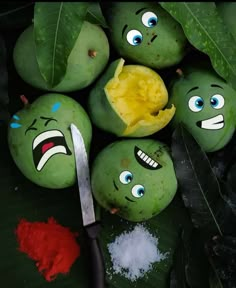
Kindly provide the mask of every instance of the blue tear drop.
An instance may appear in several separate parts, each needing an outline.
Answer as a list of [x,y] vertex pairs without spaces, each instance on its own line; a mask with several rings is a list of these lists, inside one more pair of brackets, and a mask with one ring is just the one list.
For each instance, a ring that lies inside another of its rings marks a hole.
[[18,123],[11,123],[10,126],[12,128],[20,128],[22,125]]
[[62,103],[58,102],[54,104],[52,108],[52,112],[55,112],[60,108],[61,104]]
[[17,115],[13,115],[13,118],[16,120],[20,120],[20,119]]

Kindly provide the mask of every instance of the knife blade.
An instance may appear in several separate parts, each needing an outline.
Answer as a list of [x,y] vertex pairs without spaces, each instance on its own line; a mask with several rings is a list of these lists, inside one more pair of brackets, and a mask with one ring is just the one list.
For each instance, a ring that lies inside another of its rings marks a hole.
[[101,227],[100,222],[96,220],[94,209],[94,205],[90,181],[90,175],[88,158],[83,138],[79,130],[73,122],[70,127],[72,136],[76,165],[76,169],[79,192],[82,215],[83,226],[84,226],[88,240],[90,250],[91,264],[92,274],[90,278],[92,288],[105,288],[105,276],[104,261],[101,249],[99,245],[98,237]]

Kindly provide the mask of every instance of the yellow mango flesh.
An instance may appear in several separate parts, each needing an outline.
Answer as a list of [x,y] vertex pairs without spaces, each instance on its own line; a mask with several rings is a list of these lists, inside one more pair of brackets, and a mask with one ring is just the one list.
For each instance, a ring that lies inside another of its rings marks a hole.
[[131,135],[136,136],[142,135],[143,136],[153,134],[166,126],[170,121],[174,115],[175,111],[175,107],[173,106],[169,109],[162,110],[166,105],[168,101],[168,92],[162,78],[153,70],[147,67],[140,65],[129,65],[123,66],[124,62],[121,61],[117,69],[113,78],[105,85],[105,91],[109,103],[122,120],[127,126],[123,134],[125,136]]

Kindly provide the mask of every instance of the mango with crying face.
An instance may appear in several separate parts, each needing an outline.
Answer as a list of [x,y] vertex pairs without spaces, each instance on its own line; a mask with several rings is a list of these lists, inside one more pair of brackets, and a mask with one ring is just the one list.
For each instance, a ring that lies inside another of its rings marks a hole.
[[30,104],[26,104],[25,107],[15,113],[10,120],[8,132],[8,140],[10,152],[15,163],[24,176],[36,184],[43,187],[55,189],[59,189],[69,187],[76,183],[76,174],[75,159],[70,128],[71,123],[75,124],[81,132],[84,140],[87,151],[89,154],[90,145],[92,134],[92,128],[90,120],[84,108],[76,101],[67,95],[56,93],[49,93],[40,96],[35,101]]

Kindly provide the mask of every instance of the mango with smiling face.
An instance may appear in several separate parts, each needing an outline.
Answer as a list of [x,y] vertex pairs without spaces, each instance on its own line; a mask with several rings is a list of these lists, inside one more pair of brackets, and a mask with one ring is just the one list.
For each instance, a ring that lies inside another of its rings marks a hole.
[[210,65],[201,63],[190,65],[186,65],[182,69],[182,71],[179,76],[174,79],[169,89],[170,96],[169,101],[171,105],[175,104],[176,112],[172,119],[171,126],[175,127],[182,122],[194,137],[205,152],[214,152],[224,147],[230,140],[235,130],[236,122],[236,114],[235,110],[236,104],[236,91],[224,80],[218,75],[216,73]]
[[91,175],[91,183],[94,196],[97,202],[105,209],[127,220],[137,222],[147,220],[158,214],[168,206],[174,197],[177,190],[177,181],[172,160],[170,156],[168,147],[164,143],[151,139],[127,139],[114,142],[103,149],[97,156],[92,164]]
[[110,32],[109,34],[111,42],[121,57],[128,60],[145,65],[149,67],[159,69],[169,67],[176,64],[182,60],[186,52],[186,46],[187,40],[179,23],[156,2],[111,2],[103,7],[104,14],[110,28]]

